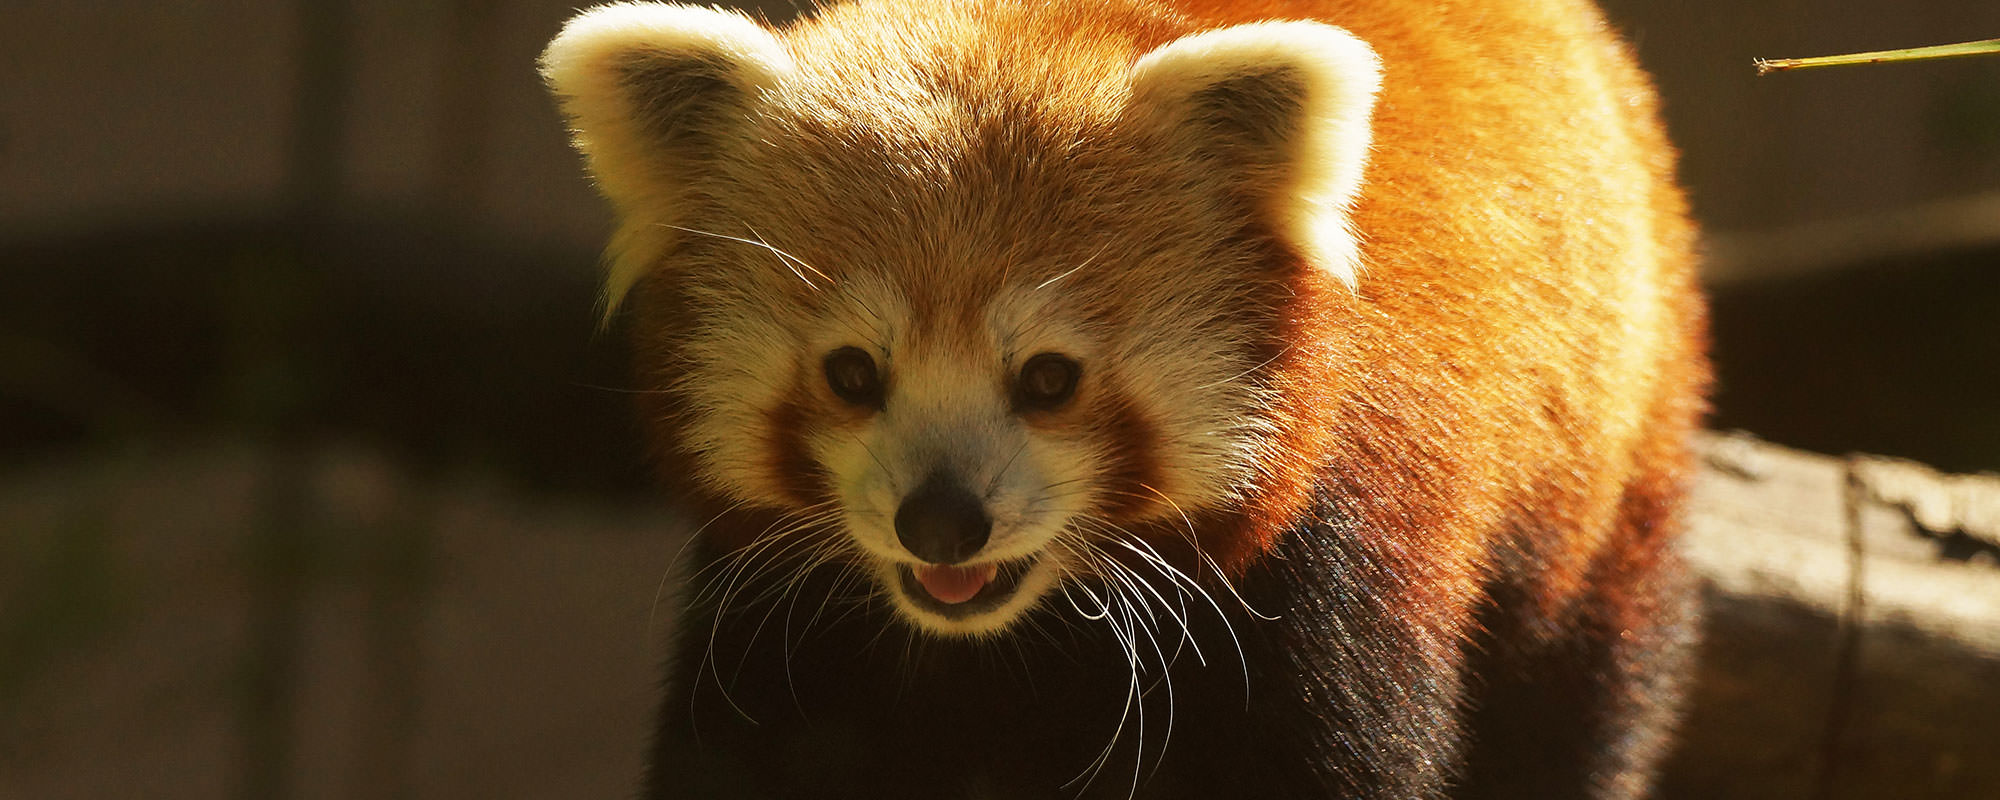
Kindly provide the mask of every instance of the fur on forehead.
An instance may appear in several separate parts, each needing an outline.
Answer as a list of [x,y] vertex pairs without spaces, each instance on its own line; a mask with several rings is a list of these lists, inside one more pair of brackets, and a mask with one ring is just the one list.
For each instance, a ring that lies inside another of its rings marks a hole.
[[[703,207],[744,195],[820,189],[832,202],[870,193],[893,196],[898,183],[958,196],[894,196],[938,237],[967,237],[966,223],[996,212],[966,186],[983,183],[994,197],[1022,188],[1019,178],[1038,169],[1060,178],[1041,187],[1055,197],[1091,192],[1127,199],[1100,221],[1114,224],[1250,196],[1257,212],[1302,258],[1353,285],[1357,264],[1347,213],[1360,187],[1379,66],[1370,48],[1338,28],[1310,22],[1259,23],[1189,33],[1182,22],[1136,5],[1092,10],[974,2],[915,16],[885,3],[830,6],[779,35],[728,11],[630,2],[592,10],[574,20],[544,54],[544,70],[569,115],[598,182],[621,212],[605,294],[613,308],[642,273],[672,264],[676,244],[716,220]],[[1003,226],[1040,236],[1060,234],[1033,218],[1039,197],[1012,195],[1009,211],[1030,213]],[[869,237],[866,208],[837,207],[844,236]],[[1062,35],[1007,36],[1009,26],[1062,30]],[[709,233],[762,239],[739,226]]]

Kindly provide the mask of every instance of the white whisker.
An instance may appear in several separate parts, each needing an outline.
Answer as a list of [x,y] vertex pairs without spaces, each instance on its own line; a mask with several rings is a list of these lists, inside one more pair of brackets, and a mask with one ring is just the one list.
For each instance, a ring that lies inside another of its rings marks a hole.
[[[763,248],[779,258],[782,264],[810,288],[816,291],[820,288],[804,272],[809,271],[823,280],[832,281],[826,274],[794,256],[759,239],[755,240],[669,224],[662,224],[659,226],[691,233]],[[754,229],[751,234],[756,235]]]

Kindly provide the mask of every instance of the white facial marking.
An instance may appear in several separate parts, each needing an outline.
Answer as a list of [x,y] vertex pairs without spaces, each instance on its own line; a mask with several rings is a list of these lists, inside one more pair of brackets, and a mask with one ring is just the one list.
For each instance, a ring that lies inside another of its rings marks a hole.
[[[970,329],[987,341],[938,343],[913,336],[907,305],[876,286],[857,293],[855,308],[838,313],[813,345],[816,353],[856,345],[875,353],[888,386],[883,407],[860,425],[817,433],[811,445],[828,472],[849,535],[873,563],[871,571],[903,616],[930,633],[982,636],[1004,630],[1056,585],[1060,561],[1049,545],[1085,507],[1094,457],[1089,446],[1038,430],[1012,407],[1010,387],[1020,364],[1036,353],[1059,352],[1080,359],[1089,370],[1085,343],[1072,331],[1062,329],[1045,314],[1028,323],[1019,313],[989,313],[984,326]],[[968,603],[957,613],[940,613],[933,598],[912,598],[904,572],[926,564],[901,543],[895,527],[896,514],[907,495],[935,474],[977,496],[992,526],[987,541],[964,565],[1006,565],[991,589],[1005,597]]]

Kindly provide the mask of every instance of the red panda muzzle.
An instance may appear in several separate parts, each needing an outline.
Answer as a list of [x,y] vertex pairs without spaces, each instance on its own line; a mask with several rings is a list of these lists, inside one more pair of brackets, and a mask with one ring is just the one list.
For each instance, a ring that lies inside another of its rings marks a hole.
[[902,500],[894,517],[894,526],[899,542],[913,555],[931,564],[954,565],[969,559],[984,547],[991,534],[992,521],[981,499],[952,479],[941,474],[934,474]]

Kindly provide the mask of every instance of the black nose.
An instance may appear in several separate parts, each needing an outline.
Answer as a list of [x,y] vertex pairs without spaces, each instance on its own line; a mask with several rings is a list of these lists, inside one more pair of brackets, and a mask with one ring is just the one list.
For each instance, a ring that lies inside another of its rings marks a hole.
[[956,564],[969,558],[983,547],[990,535],[991,522],[980,499],[949,478],[934,475],[904,498],[895,515],[894,524],[900,543],[914,555],[928,562],[938,564]]

